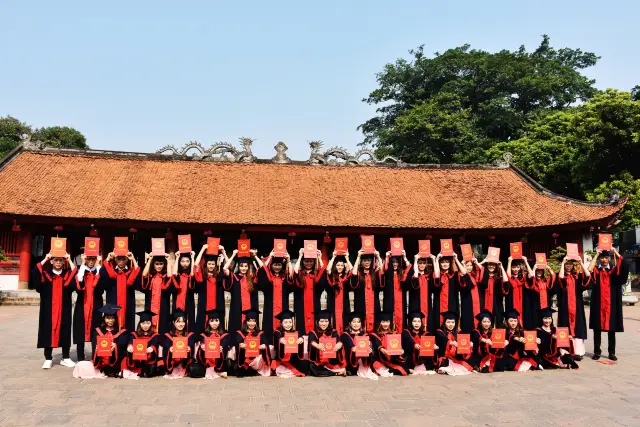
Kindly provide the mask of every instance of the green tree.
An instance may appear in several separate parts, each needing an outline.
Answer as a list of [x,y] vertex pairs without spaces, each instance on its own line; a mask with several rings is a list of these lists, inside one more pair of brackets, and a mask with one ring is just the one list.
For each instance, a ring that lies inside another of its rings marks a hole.
[[621,198],[626,194],[629,194],[629,199],[620,217],[621,222],[616,227],[617,230],[628,230],[640,224],[640,179],[634,177],[628,172],[623,172],[616,176],[611,176],[609,180],[604,182],[593,190],[586,193],[587,200],[596,201],[607,201],[615,190]]
[[0,117],[0,157],[5,155],[21,143],[20,136],[24,134],[31,134],[31,141],[40,141],[43,145],[58,148],[67,148],[84,149],[89,148],[84,135],[75,129],[70,127],[61,127],[57,126],[40,128],[34,131],[32,126],[26,124],[11,116]]
[[0,158],[17,146],[20,142],[20,136],[23,134],[27,134],[32,133],[32,127],[11,116],[7,116],[5,117],[0,117]]
[[377,115],[358,127],[366,135],[363,144],[372,144],[381,154],[397,156],[408,162],[430,162],[441,163],[481,161],[483,152],[497,143],[522,138],[526,122],[545,112],[565,109],[579,101],[589,100],[597,91],[593,86],[594,81],[582,75],[580,71],[596,64],[598,58],[595,54],[567,48],[557,50],[551,47],[547,35],[533,53],[522,47],[516,51],[503,50],[496,53],[470,49],[468,44],[431,57],[426,56],[422,46],[410,52],[413,60],[399,59],[393,64],[387,64],[377,76],[379,87],[362,101],[378,106]]

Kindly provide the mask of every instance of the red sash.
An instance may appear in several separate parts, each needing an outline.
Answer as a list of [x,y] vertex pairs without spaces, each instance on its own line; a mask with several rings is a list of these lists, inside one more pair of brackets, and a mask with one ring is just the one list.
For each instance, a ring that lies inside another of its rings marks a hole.
[[84,337],[85,342],[90,342],[91,325],[93,316],[94,300],[93,292],[99,280],[99,276],[90,272],[86,271],[83,278],[84,288]]

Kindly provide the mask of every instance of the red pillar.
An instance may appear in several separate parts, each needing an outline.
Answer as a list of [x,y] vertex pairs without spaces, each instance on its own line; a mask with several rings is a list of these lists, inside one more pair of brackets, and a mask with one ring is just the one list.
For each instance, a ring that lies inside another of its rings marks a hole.
[[19,261],[19,280],[18,289],[28,289],[30,267],[31,251],[32,237],[31,232],[27,231],[21,231],[19,238],[19,252],[20,256]]

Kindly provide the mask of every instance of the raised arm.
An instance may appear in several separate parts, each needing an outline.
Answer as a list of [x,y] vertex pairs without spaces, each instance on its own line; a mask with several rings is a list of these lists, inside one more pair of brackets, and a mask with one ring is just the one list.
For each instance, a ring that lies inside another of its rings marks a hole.
[[347,266],[346,270],[345,268],[346,272],[348,272],[352,271],[353,267],[353,266],[350,261],[350,256],[348,252],[345,252],[345,257]]
[[328,262],[326,271],[331,271],[336,255],[336,251],[334,250],[331,258]]
[[457,266],[461,276],[465,276],[467,273],[466,269],[460,262],[457,256],[458,255],[454,253],[454,262],[455,262]]
[[191,266],[190,264],[190,276],[192,276],[194,275],[195,263],[195,253],[196,252],[192,251],[190,253]]
[[172,271],[171,266],[169,261],[170,257],[168,253],[165,253],[164,255],[165,261],[167,268],[167,277],[171,277],[172,275]]
[[200,265],[201,260],[204,253],[207,249],[208,248],[208,244],[204,244],[198,254],[195,260],[195,265]]
[[293,266],[291,262],[290,256],[288,252],[286,252],[284,257],[286,260],[287,261],[287,265],[288,275],[290,279],[292,278],[294,273]]
[[384,263],[381,257],[380,252],[376,250],[375,252],[374,250],[374,255],[376,258],[377,262],[375,268],[376,271],[383,269],[384,265]]
[[129,252],[127,253],[127,257],[131,262],[133,270],[134,269],[138,267],[138,264],[135,258],[131,252]]
[[565,277],[565,269],[564,265],[568,258],[566,255],[561,262],[559,273],[559,277],[560,279],[564,279]]
[[354,266],[353,264],[352,273],[353,275],[357,275],[359,266],[360,265],[361,257],[364,252],[362,249],[358,251],[358,254]]
[[499,261],[498,262],[498,263],[502,273],[503,283],[508,282],[509,280],[508,276],[504,268],[503,264]]
[[257,250],[253,249],[250,252],[259,269],[263,267],[263,262],[258,255]]
[[69,268],[72,270],[76,269],[75,268],[75,266],[69,254],[67,253],[66,252],[65,257],[69,265]]
[[227,260],[223,268],[224,273],[227,277],[230,274],[229,269],[231,264],[235,258],[238,252],[236,248],[233,252],[231,257],[227,259]]
[[145,266],[142,273],[142,277],[146,277],[148,276],[152,261],[153,258],[154,257],[149,254],[146,254],[145,252],[146,259]]
[[602,253],[601,249],[597,248],[596,251],[596,256],[592,259],[588,269],[589,272],[593,272],[597,262],[598,256],[599,258],[601,251]]
[[325,266],[324,265],[322,258],[322,253],[319,249],[317,252],[317,260],[319,268],[320,269],[321,269]]
[[437,257],[432,254],[430,257],[431,257],[434,269],[434,278],[439,278],[440,276],[440,272],[439,261],[442,256],[440,252]]
[[294,272],[297,274],[300,270],[300,268],[303,256],[304,249],[302,247],[299,251],[299,255],[295,265],[294,268]]
[[524,255],[522,258],[527,269],[529,277],[531,278],[534,277],[534,273],[530,266],[526,257]]

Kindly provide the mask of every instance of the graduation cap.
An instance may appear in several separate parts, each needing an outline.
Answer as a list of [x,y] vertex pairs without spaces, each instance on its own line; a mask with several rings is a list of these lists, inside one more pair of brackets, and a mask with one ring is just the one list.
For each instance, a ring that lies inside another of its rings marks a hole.
[[343,255],[337,255],[334,260],[334,264],[339,262],[346,263],[346,257]]
[[361,256],[361,260],[373,260],[374,256],[373,254],[362,254]]
[[217,309],[214,309],[206,311],[206,313],[208,320],[216,319],[220,320],[224,317],[225,313],[225,311],[223,310]]
[[172,313],[172,317],[174,321],[178,320],[180,318],[187,319],[187,314],[183,311],[179,309],[177,309]]
[[599,257],[612,257],[613,255],[611,251],[607,250],[603,250],[598,256]]
[[272,257],[271,264],[277,263],[282,264],[285,262],[285,258],[283,257]]
[[348,322],[350,322],[354,319],[356,318],[361,319],[363,318],[360,312],[356,311],[354,311],[347,314],[347,318]]
[[540,318],[551,317],[552,317],[552,314],[558,310],[548,307],[545,308],[539,309],[538,310],[540,317]]
[[237,260],[238,264],[241,263],[245,263],[250,264],[250,257],[238,257]]
[[379,322],[386,321],[392,321],[393,317],[393,313],[391,312],[380,312],[378,315],[378,320]]
[[458,320],[458,313],[457,313],[453,311],[447,311],[439,313],[443,316],[443,321],[450,320]]
[[98,311],[102,313],[106,316],[107,315],[115,316],[117,313],[121,308],[120,306],[110,304],[106,304],[102,307],[98,310]]
[[218,259],[218,255],[212,254],[205,254],[204,257],[205,262],[213,261],[217,261]]
[[490,311],[486,310],[483,310],[474,317],[479,321],[481,321],[485,318],[489,318],[492,322],[493,320],[493,315]]
[[149,310],[145,310],[136,313],[139,317],[140,318],[140,322],[151,321],[154,315],[155,317],[157,314]]
[[426,316],[421,312],[412,312],[411,314],[410,312],[409,319],[412,319],[410,320],[417,318],[424,319]]
[[316,318],[316,320],[322,320],[320,319],[328,320],[330,321],[332,316],[332,312],[329,310],[324,309],[326,310],[321,310],[313,312]]
[[289,310],[283,310],[283,311],[276,315],[275,318],[281,321],[287,319],[292,319],[295,317],[295,313],[293,311]]
[[243,310],[242,314],[244,314],[246,320],[252,319],[254,320],[258,320],[259,316],[261,313],[259,310],[255,309],[254,309]]
[[520,315],[519,311],[518,311],[515,309],[510,309],[505,312],[504,317],[506,319],[517,319]]

